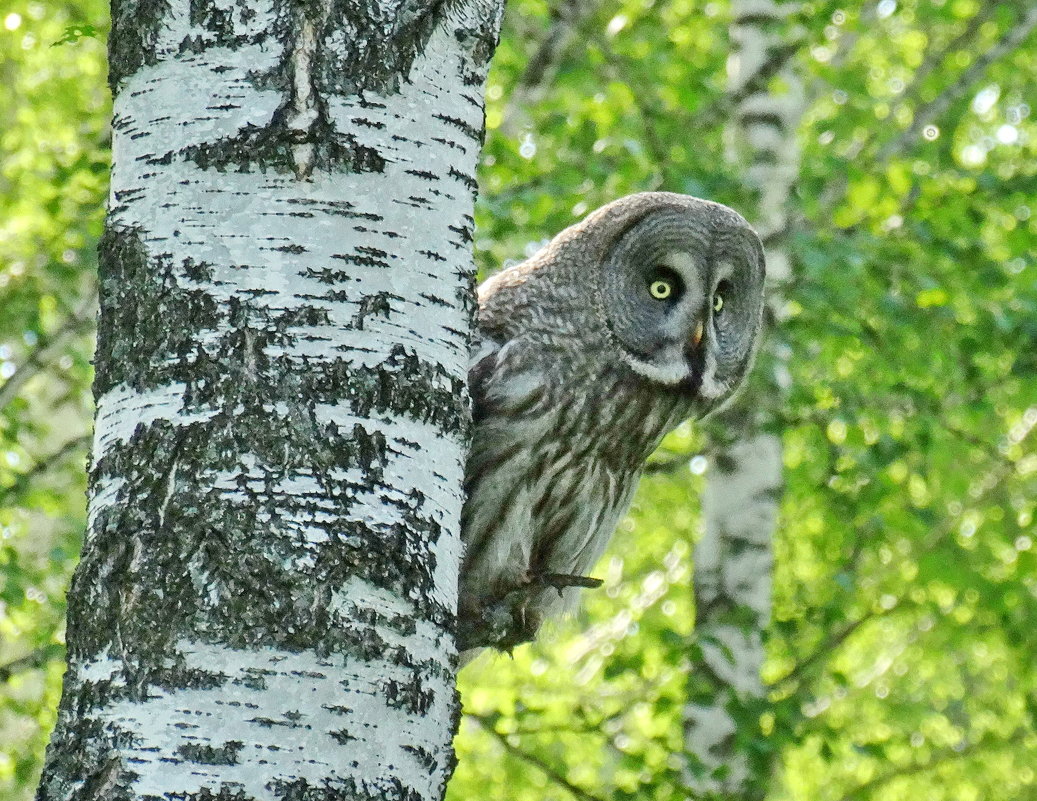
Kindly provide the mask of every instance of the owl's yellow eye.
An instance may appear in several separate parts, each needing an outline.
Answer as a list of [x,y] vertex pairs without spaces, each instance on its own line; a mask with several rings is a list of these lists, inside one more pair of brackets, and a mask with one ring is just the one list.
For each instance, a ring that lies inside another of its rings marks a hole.
[[718,293],[714,295],[713,300],[712,306],[714,313],[720,313],[724,306],[724,297]]
[[664,300],[670,298],[673,293],[673,286],[670,282],[659,279],[652,282],[649,287],[649,291],[652,297],[659,300]]

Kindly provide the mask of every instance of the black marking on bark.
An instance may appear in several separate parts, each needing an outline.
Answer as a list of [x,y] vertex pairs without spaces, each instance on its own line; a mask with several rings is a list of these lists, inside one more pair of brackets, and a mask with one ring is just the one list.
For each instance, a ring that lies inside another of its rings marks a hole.
[[200,169],[213,169],[223,172],[234,170],[239,172],[270,171],[280,174],[296,174],[294,148],[300,144],[308,143],[314,146],[313,163],[316,168],[331,172],[382,172],[386,161],[375,149],[358,144],[354,136],[335,132],[328,120],[315,122],[311,130],[303,134],[287,125],[287,102],[275,113],[267,126],[246,125],[237,135],[209,143],[189,146],[180,151],[181,157],[196,164]]
[[462,143],[451,140],[449,140],[439,137],[431,137],[431,141],[447,146],[453,149],[458,149],[464,152],[467,152],[467,148]]
[[113,0],[111,8],[112,25],[108,43],[109,75],[109,85],[113,94],[117,93],[119,85],[125,78],[135,73],[144,65],[157,64],[156,45],[158,34],[171,8],[169,0]]
[[[330,478],[330,471],[358,468],[380,486],[386,445],[383,435],[355,426],[346,438],[332,426],[316,429],[307,442],[306,429],[259,420],[247,409],[175,430],[165,423],[139,428],[130,441],[103,455],[93,475],[123,476],[126,494],[139,502],[103,508],[95,522],[95,543],[76,575],[76,603],[89,604],[96,613],[70,637],[70,654],[81,658],[116,642],[129,661],[126,691],[144,694],[151,685],[175,687],[218,683],[226,677],[154,665],[171,658],[170,643],[181,637],[218,638],[236,647],[272,644],[287,650],[315,649],[320,653],[385,654],[385,644],[367,626],[357,626],[330,611],[326,588],[342,586],[353,574],[414,600],[418,615],[444,625],[451,613],[432,600],[434,558],[412,567],[398,555],[424,551],[440,537],[439,523],[421,513],[424,497],[391,498],[403,511],[403,523],[375,528],[347,517],[352,485]],[[156,481],[154,467],[174,457],[168,442],[175,437],[183,438],[182,451],[213,470],[232,470],[239,452],[251,451],[260,463],[277,467],[262,480],[243,479],[239,486],[246,500],[227,499],[199,474],[167,499],[162,467]],[[290,504],[326,529],[328,541],[318,546],[296,545],[259,519],[276,519],[289,502],[267,483],[283,475],[315,473],[323,487],[320,497],[339,499],[343,516],[329,515],[327,504],[297,496]],[[313,559],[312,569],[287,568],[305,555]],[[165,526],[158,526],[154,510],[158,502],[165,505]],[[129,529],[148,546],[135,555]],[[275,431],[268,444],[253,432]],[[150,464],[138,466],[141,452],[150,454]],[[385,624],[413,625],[402,618]]]
[[[306,278],[311,278],[321,283],[328,284],[333,284],[353,280],[353,275],[350,271],[344,270],[333,270],[329,268],[316,269],[314,268],[308,268],[302,273]],[[335,254],[332,258],[345,258]]]
[[756,28],[765,28],[780,21],[780,16],[776,13],[768,14],[764,12],[758,12],[739,15],[733,20],[733,24],[739,26],[744,26]]
[[775,150],[759,148],[756,152],[753,159],[754,163],[761,164],[775,165],[780,162],[779,153]]
[[[275,797],[281,801],[423,801],[425,794],[405,784],[396,776],[374,777],[369,781],[359,780],[349,777],[334,776],[322,779],[319,786],[301,778],[289,780],[279,778],[271,780],[267,786]],[[192,798],[184,801],[197,801]]]
[[432,691],[425,688],[425,678],[419,671],[414,671],[407,680],[389,679],[385,681],[383,690],[389,707],[402,709],[413,715],[425,715],[434,703],[435,695]]
[[384,266],[388,266],[388,259],[393,258],[393,255],[384,250],[370,246],[358,245],[355,250],[376,259],[381,260]]
[[[255,797],[245,791],[236,783],[222,784],[216,789],[204,787],[196,792],[179,792],[175,794],[165,794],[165,798],[171,801],[257,801]],[[146,801],[151,801],[156,797],[148,796]]]
[[[65,743],[60,754],[52,754],[44,769],[37,791],[36,801],[65,801],[70,798],[80,801],[130,801],[132,795],[126,785],[137,777],[136,773],[125,768],[117,755],[120,747],[133,744],[131,736],[110,722],[103,722],[87,714],[75,715],[65,713],[60,716],[51,740]],[[66,686],[65,695],[76,691],[83,702],[83,709],[91,709],[91,696],[82,694],[80,688]],[[70,795],[67,783],[69,776],[77,784],[75,795]]]
[[422,210],[430,209],[431,205],[427,199],[416,197],[412,195],[405,200],[397,198],[391,201],[400,205],[408,206]]
[[362,233],[370,233],[385,237],[389,239],[396,239],[401,238],[404,236],[396,232],[387,230],[373,229],[360,225],[353,226],[353,230]]
[[302,298],[307,298],[311,297],[317,300],[324,300],[338,303],[350,300],[350,295],[344,290],[331,290],[321,295],[314,296],[304,295],[298,295]]
[[476,128],[459,118],[441,114],[434,114],[433,117],[449,125],[458,129],[475,142],[481,141],[482,135],[482,131]]
[[448,174],[463,184],[467,188],[474,192],[478,190],[478,183],[472,176],[462,172],[451,166]]
[[250,723],[254,723],[265,728],[269,728],[280,727],[290,729],[312,730],[312,725],[301,723],[301,716],[296,712],[286,712],[283,719],[279,720],[266,717],[256,717],[249,720]]
[[388,319],[392,308],[389,300],[403,301],[402,297],[389,292],[381,292],[364,297],[360,302],[359,307],[353,318],[353,326],[358,330],[363,330],[365,321],[370,316],[377,316]]
[[418,745],[404,745],[401,749],[414,755],[422,766],[429,774],[433,774],[438,768],[439,764],[439,759],[436,754]]
[[356,211],[354,204],[348,201],[319,200],[310,198],[289,198],[285,202],[290,205],[300,205],[309,206],[319,209],[322,214],[342,216],[348,218],[361,219],[373,222],[380,222],[384,218],[377,213]]
[[344,745],[351,741],[357,740],[358,738],[350,734],[347,729],[343,729],[339,730],[335,730],[327,732],[339,745]]
[[736,459],[728,451],[722,450],[715,453],[713,468],[719,472],[728,475],[734,474],[739,469],[739,465]]
[[390,12],[375,4],[358,4],[353,0],[332,0],[322,35],[325,45],[317,67],[321,89],[345,95],[394,95],[408,79],[414,62],[424,51],[435,28],[444,22],[448,5],[442,0],[431,2],[405,2]]
[[186,257],[181,263],[181,268],[185,276],[190,280],[198,283],[211,282],[214,277],[214,265],[208,262],[201,261],[197,261],[191,257]]
[[178,747],[176,752],[184,760],[200,764],[217,765],[235,765],[240,763],[238,757],[244,745],[241,741],[231,740],[217,746],[206,744],[185,744]]
[[753,125],[763,125],[780,129],[784,127],[785,123],[783,118],[778,113],[763,111],[742,111],[739,116],[744,125],[748,126]]
[[464,226],[449,225],[447,229],[459,235],[462,244],[466,245],[470,244],[473,240],[474,221],[470,218],[466,217]]
[[[171,257],[148,260],[140,241],[138,232],[109,226],[99,242],[99,270],[101,315],[104,323],[99,327],[94,386],[95,400],[121,382],[138,389],[147,383],[147,366],[168,358],[184,359],[195,350],[197,332],[215,326],[218,312],[211,296],[203,291],[178,288]],[[190,273],[198,274],[207,268],[191,263]],[[171,316],[179,321],[178,325],[167,324]]]
[[150,684],[165,690],[170,691],[181,689],[200,689],[207,690],[221,687],[227,683],[228,678],[224,673],[208,671],[196,668],[188,668],[178,659],[176,665],[156,670],[150,674]]
[[251,668],[245,670],[245,675],[234,679],[234,684],[239,685],[255,690],[264,690],[267,686],[267,674],[270,672]]
[[[336,253],[332,254],[332,258],[338,259],[348,265],[355,265],[358,267],[375,267],[385,269],[389,269],[389,263],[383,258],[371,255],[371,248],[362,248],[358,247],[357,250],[362,252],[350,253]],[[351,270],[341,271],[341,274],[349,278],[353,278],[355,273]]]
[[[288,40],[284,55],[272,70],[251,75],[255,87],[282,92],[283,100],[266,126],[248,125],[234,137],[186,148],[179,154],[204,169],[249,171],[256,169],[307,178],[312,171],[381,172],[386,160],[374,149],[359,143],[353,135],[336,130],[327,108],[330,95],[362,96],[367,92],[382,96],[397,93],[436,27],[446,19],[443,0],[430,5],[409,3],[383,19],[377,6],[361,8],[349,0],[336,0],[327,12],[300,0],[281,0],[276,12],[282,40]],[[200,53],[212,45],[240,46],[246,42],[232,37],[231,12],[220,12],[203,3],[204,11],[192,12],[192,19],[215,33],[213,41],[199,36],[184,38],[180,50]],[[313,47],[306,106],[313,112],[304,130],[291,126],[302,101],[298,94],[293,54],[300,45]],[[483,132],[457,118],[440,117],[480,142]],[[302,27],[297,19],[308,21],[314,32],[314,42],[300,43],[296,39]],[[311,145],[307,164],[299,165],[294,148],[302,143]],[[381,129],[385,123],[355,117],[353,125]],[[475,36],[473,50],[490,52],[484,35]],[[361,102],[361,106],[377,107],[382,104]]]
[[471,62],[476,65],[488,63],[492,56],[499,42],[500,28],[500,17],[498,16],[491,24],[478,26],[472,28],[460,29],[455,32],[455,36],[462,45],[467,48],[471,55]]
[[377,367],[363,367],[351,368],[348,362],[339,361],[329,364],[323,375],[317,376],[311,390],[316,397],[325,397],[323,383],[325,376],[332,384],[339,385],[347,372],[351,377],[345,396],[358,415],[367,416],[373,412],[380,414],[396,411],[420,422],[430,423],[445,431],[467,431],[466,405],[463,401],[465,382],[450,376],[442,366],[428,364],[400,345],[395,345],[384,365]]
[[430,303],[437,306],[448,308],[452,306],[452,304],[446,300],[438,296],[432,295],[428,293],[420,293],[420,297],[421,297]]
[[[268,357],[270,346],[286,346],[291,328],[326,322],[326,310],[307,307],[284,313],[260,309],[236,298],[219,309],[176,284],[171,258],[146,259],[135,231],[112,229],[103,244],[102,301],[110,326],[102,326],[102,347],[98,354],[98,395],[122,382],[143,388],[183,380],[187,409],[208,412],[210,417],[175,429],[167,421],[139,428],[129,440],[109,449],[96,464],[91,481],[117,477],[125,483],[116,502],[100,511],[70,599],[71,613],[83,623],[70,637],[70,655],[81,660],[116,642],[127,663],[127,692],[143,694],[148,686],[209,686],[226,678],[185,669],[182,664],[159,668],[177,637],[213,638],[240,647],[271,643],[290,650],[312,648],[324,653],[385,654],[386,644],[367,627],[353,625],[330,611],[326,587],[338,587],[354,575],[413,600],[419,616],[446,626],[453,614],[430,599],[435,561],[412,567],[399,554],[424,552],[440,537],[439,523],[422,511],[424,499],[418,492],[404,499],[386,490],[387,503],[401,510],[402,524],[374,527],[349,518],[348,507],[356,486],[332,475],[356,469],[379,487],[388,448],[383,434],[356,426],[347,432],[312,419],[313,403],[346,403],[360,415],[403,413],[454,432],[468,429],[462,382],[397,345],[383,365],[355,368],[344,358],[302,370],[285,356]],[[322,489],[316,496],[291,498],[293,508],[327,528],[329,541],[314,550],[301,550],[275,528],[288,500],[275,489],[279,479],[295,475],[313,477]],[[231,500],[212,488],[205,471],[237,471],[241,500]],[[241,474],[236,454],[251,452],[262,467],[255,479]],[[314,559],[314,569],[303,579],[283,566],[304,557]],[[211,265],[185,260],[183,270],[201,279],[211,274]],[[178,458],[185,464],[174,492],[168,487],[172,465]],[[214,329],[206,349],[181,346]],[[262,674],[235,680],[261,688]],[[332,498],[341,516],[326,514]],[[394,619],[386,625],[409,625]]]
[[229,8],[221,8],[209,0],[191,0],[189,18],[192,25],[202,27],[215,34],[221,41],[225,41],[234,34],[233,10]]

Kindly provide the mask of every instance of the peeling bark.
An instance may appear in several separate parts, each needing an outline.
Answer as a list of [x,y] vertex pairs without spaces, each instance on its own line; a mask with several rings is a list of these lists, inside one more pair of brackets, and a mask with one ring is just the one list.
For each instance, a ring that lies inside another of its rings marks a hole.
[[448,3],[197,0],[115,0],[110,51],[114,104],[114,160],[108,220],[100,251],[101,307],[95,383],[96,423],[90,474],[87,539],[69,597],[69,670],[37,799],[439,799],[454,766],[450,743],[457,724],[455,624],[463,465],[470,425],[465,385],[472,310],[472,209],[483,122],[482,86],[503,5],[496,0],[460,0]]
[[[720,447],[708,476],[703,501],[704,534],[694,550],[697,658],[691,668],[685,713],[686,781],[697,797],[713,799],[763,799],[770,767],[767,751],[738,745],[759,736],[759,717],[764,691],[759,674],[764,658],[764,636],[771,610],[772,535],[776,529],[783,478],[781,441],[768,424],[767,404],[780,404],[787,383],[784,350],[772,330],[762,364],[772,366],[765,392],[748,392],[721,419],[728,442]],[[780,72],[780,88],[771,91],[760,73],[772,68],[773,56],[800,39],[785,21],[797,11],[798,3],[769,0],[732,0],[732,53],[729,63],[730,94],[736,101],[730,140],[732,160],[744,167],[744,179],[758,196],[754,224],[766,247],[770,319],[780,317],[782,287],[790,278],[787,234],[791,191],[800,167],[796,130],[803,107],[802,83],[789,60]]]

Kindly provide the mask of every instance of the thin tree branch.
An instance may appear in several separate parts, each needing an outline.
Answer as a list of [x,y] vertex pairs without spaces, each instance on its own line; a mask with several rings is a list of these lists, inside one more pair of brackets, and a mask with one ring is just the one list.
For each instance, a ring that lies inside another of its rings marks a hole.
[[800,37],[769,51],[766,59],[746,82],[733,91],[718,94],[705,106],[696,112],[694,120],[704,122],[726,118],[737,105],[752,95],[766,88],[767,82],[784,68],[794,55],[798,53],[809,40],[805,37]]
[[684,453],[669,452],[662,456],[663,452],[657,453],[657,458],[646,463],[642,473],[646,474],[672,473],[689,466],[691,460],[698,456],[709,460],[715,455],[718,449],[715,442],[707,447]]
[[[971,89],[981,78],[990,65],[1021,45],[1037,24],[1037,6],[1033,6],[1022,18],[1017,25],[1008,28],[996,44],[982,53],[958,79],[928,104],[916,110],[912,124],[898,136],[879,148],[869,169],[873,172],[883,170],[893,158],[904,155],[909,152],[925,127],[939,120],[952,104]],[[823,206],[827,208],[835,205],[844,198],[850,179],[848,171],[842,170],[833,184],[823,192]],[[860,142],[844,157],[847,162],[857,160],[864,149],[871,143],[866,140]],[[942,61],[956,43],[969,41],[970,26],[938,57]],[[914,96],[924,76],[916,76],[908,93]],[[906,100],[900,103],[900,108],[906,104]],[[986,19],[979,21],[979,28]],[[843,226],[832,226],[846,230]],[[977,12],[977,18],[984,12]],[[928,66],[923,64],[920,71]]]
[[1028,727],[1020,727],[1004,738],[988,737],[981,741],[960,750],[944,749],[925,762],[901,766],[891,769],[851,790],[840,798],[839,801],[852,801],[870,797],[874,791],[896,779],[934,770],[950,762],[974,757],[980,754],[998,750],[1020,743],[1033,732]]
[[559,66],[567,56],[583,22],[594,14],[601,4],[601,0],[562,0],[551,12],[551,23],[537,50],[528,62],[524,71],[512,89],[503,113],[500,127],[504,132],[513,134],[519,125],[517,119],[527,106],[542,98],[557,72]]
[[568,781],[566,777],[534,755],[510,743],[507,736],[497,731],[492,719],[466,712],[466,715],[498,740],[508,753],[534,766],[550,779],[574,796],[582,801],[606,801],[604,799],[592,794]]
[[0,487],[0,505],[4,504],[9,496],[17,496],[36,477],[48,471],[70,453],[78,449],[89,445],[91,438],[88,433],[68,441],[54,452],[36,462],[28,471],[19,474],[13,484],[7,487]]
[[53,659],[60,657],[64,652],[63,646],[53,643],[38,648],[19,658],[0,666],[0,682],[5,682],[13,675],[29,669],[40,667]]
[[812,666],[831,654],[833,650],[841,645],[866,622],[893,610],[889,609],[882,612],[870,611],[852,621],[837,632],[830,633],[819,646],[808,655],[795,664],[785,675],[775,681],[772,686],[777,688],[790,682],[799,682]]
[[0,413],[14,397],[25,383],[48,365],[59,350],[65,345],[66,341],[84,328],[88,321],[92,320],[95,301],[91,292],[91,297],[76,311],[68,317],[59,329],[51,336],[39,342],[26,359],[0,387]]
[[[838,632],[827,637],[822,644],[794,666],[782,677],[774,682],[772,686],[779,687],[790,682],[799,682],[791,691],[797,692],[806,673],[817,663],[822,663],[864,623],[889,615],[905,607],[905,597],[895,599],[893,604],[880,610],[870,610],[845,626]],[[980,483],[980,492],[969,501],[974,505],[981,504],[991,496],[1013,470],[1015,462],[1007,460],[998,462],[995,467],[991,468]],[[956,528],[960,515],[944,518],[943,524],[933,528],[929,536],[923,541],[922,546],[913,556],[917,557],[931,551]]]
[[917,110],[911,126],[880,149],[875,160],[878,167],[884,167],[889,160],[907,150],[925,127],[941,117],[952,104],[968,91],[982,76],[990,65],[1021,45],[1037,25],[1037,4],[1022,17],[1018,24],[1008,29],[994,45],[976,57],[975,61],[962,74],[955,83],[948,87],[930,103]]
[[869,24],[877,14],[878,2],[875,0],[862,9],[858,17],[858,23],[855,30],[841,37],[829,62],[829,66],[834,69],[840,69],[844,66],[860,36],[860,29]]
[[594,7],[593,3],[579,2],[579,0],[562,0],[551,12],[552,21],[547,33],[536,52],[527,64],[526,68],[515,86],[515,90],[534,90],[543,86],[551,80],[559,63],[563,59],[576,32],[576,26]]
[[914,107],[919,102],[922,87],[925,81],[935,68],[941,65],[949,55],[963,49],[972,44],[980,29],[995,13],[998,7],[998,3],[989,3],[980,6],[979,10],[969,20],[964,30],[940,50],[932,49],[927,50],[923,62],[915,72],[897,107]]
[[651,190],[660,190],[669,188],[670,180],[667,174],[667,165],[670,161],[667,142],[659,134],[654,123],[655,119],[663,115],[656,98],[649,90],[650,84],[643,84],[637,80],[630,80],[630,63],[600,35],[597,40],[605,60],[605,69],[607,77],[611,80],[639,87],[631,93],[643,133],[644,143],[657,173],[650,185],[644,188]]

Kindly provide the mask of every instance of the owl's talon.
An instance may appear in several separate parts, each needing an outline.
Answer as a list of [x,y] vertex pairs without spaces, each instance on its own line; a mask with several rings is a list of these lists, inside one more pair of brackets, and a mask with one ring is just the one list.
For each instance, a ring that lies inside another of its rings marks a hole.
[[563,589],[570,587],[579,587],[593,589],[602,586],[604,580],[596,578],[585,576],[567,574],[549,573],[545,573],[537,575],[535,580],[539,583],[555,588],[561,597]]

